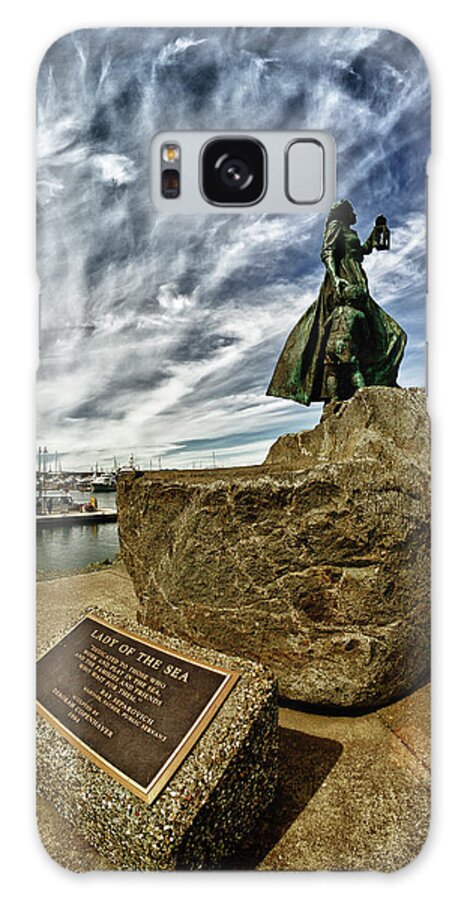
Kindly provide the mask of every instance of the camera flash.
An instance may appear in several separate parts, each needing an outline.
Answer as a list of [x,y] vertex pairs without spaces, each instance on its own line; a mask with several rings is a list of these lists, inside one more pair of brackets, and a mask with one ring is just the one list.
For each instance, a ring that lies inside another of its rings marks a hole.
[[176,144],[164,144],[162,148],[162,158],[164,162],[169,163],[173,163],[178,161],[180,157],[180,147]]

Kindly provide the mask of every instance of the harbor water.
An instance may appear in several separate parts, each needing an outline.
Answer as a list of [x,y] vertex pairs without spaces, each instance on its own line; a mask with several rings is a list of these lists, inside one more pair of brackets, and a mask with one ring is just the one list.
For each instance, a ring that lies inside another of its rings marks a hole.
[[[114,559],[119,549],[117,522],[104,522],[93,524],[80,524],[37,528],[36,545],[36,558],[37,570],[46,573],[55,571],[62,572],[84,568],[91,563],[96,563]],[[72,497],[79,503],[87,501],[93,496],[97,497],[99,508],[116,508],[116,492],[95,493],[71,491]]]

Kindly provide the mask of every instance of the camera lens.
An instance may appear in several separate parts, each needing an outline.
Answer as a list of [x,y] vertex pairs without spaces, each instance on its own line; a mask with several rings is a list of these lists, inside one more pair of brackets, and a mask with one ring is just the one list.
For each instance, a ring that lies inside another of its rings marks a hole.
[[265,192],[265,150],[259,142],[250,138],[223,138],[210,141],[205,147],[202,154],[202,188],[205,198],[212,203],[222,205],[250,205],[259,201]]
[[225,156],[221,161],[220,157],[215,166],[219,169],[219,176],[227,188],[234,190],[242,190],[248,187],[251,182],[253,177],[245,160]]

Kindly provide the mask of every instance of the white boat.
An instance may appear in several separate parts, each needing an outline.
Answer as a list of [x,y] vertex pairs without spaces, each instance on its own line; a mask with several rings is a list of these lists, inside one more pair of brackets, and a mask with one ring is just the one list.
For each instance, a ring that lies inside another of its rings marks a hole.
[[92,490],[92,479],[88,477],[83,477],[76,479],[75,484],[76,489],[82,492],[88,492]]
[[115,473],[112,472],[108,473],[102,473],[95,476],[92,481],[92,490],[95,492],[105,492],[116,491],[116,477]]
[[120,474],[138,471],[138,467],[136,465],[135,461],[135,457],[133,453],[131,453],[127,464],[119,467],[118,470],[118,474]]

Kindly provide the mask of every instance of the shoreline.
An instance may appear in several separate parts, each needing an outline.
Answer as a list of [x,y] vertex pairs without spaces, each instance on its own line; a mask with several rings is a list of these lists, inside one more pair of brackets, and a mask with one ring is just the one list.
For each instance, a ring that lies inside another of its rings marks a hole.
[[44,570],[36,569],[36,583],[41,583],[47,581],[51,581],[59,579],[95,573],[102,571],[107,571],[117,564],[121,562],[120,552],[118,552],[112,561],[108,557],[103,560],[89,563],[83,567],[75,567],[70,569],[60,570],[56,569]]

